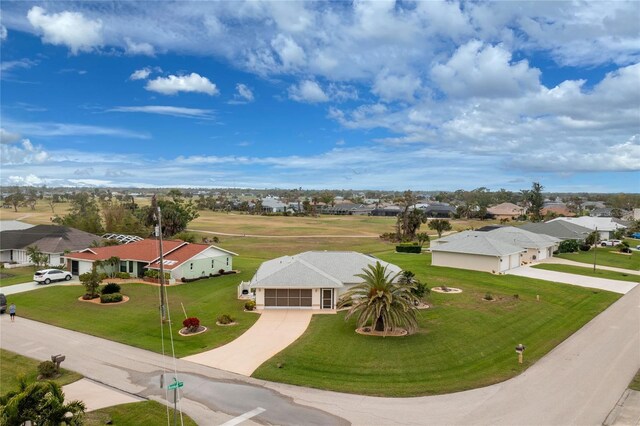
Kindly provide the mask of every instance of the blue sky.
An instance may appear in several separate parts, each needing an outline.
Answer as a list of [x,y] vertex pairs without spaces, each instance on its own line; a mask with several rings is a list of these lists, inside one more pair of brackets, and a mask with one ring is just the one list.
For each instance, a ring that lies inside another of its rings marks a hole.
[[339,2],[23,2],[0,2],[1,76],[0,141],[3,185],[215,187],[452,190],[480,188],[520,190],[539,180],[549,191],[638,192],[640,185],[640,2]]

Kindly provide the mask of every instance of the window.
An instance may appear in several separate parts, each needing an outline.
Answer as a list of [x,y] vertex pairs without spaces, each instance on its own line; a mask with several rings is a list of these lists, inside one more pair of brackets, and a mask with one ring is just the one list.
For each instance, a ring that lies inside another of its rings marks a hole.
[[226,260],[226,265],[229,266],[229,257],[227,257]]
[[193,270],[193,263],[190,263],[190,269]]
[[125,261],[121,261],[120,264],[120,272],[127,272],[127,262]]
[[214,269],[215,268],[214,265],[215,262],[212,258],[211,264],[211,268]]
[[133,261],[129,261],[129,271],[127,272],[132,273],[133,273],[134,266],[134,262]]

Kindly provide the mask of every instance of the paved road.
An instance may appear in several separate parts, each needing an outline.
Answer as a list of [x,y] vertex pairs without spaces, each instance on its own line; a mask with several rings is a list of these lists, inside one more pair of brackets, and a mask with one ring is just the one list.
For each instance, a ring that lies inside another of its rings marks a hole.
[[619,293],[624,295],[639,284],[632,282],[600,278],[548,270],[533,268],[529,266],[523,266],[507,271],[507,274],[532,278],[561,283],[574,285],[583,287],[600,289]]
[[263,363],[287,347],[303,334],[310,322],[313,312],[309,310],[264,310],[255,324],[238,338],[221,347],[194,355],[183,358],[185,360],[209,366],[244,375],[249,376]]
[[[578,262],[562,258],[556,257],[552,257],[544,260],[540,263],[549,263],[562,264],[581,267],[593,268],[593,265],[581,262]],[[597,269],[606,270],[624,273],[636,275],[640,275],[640,271],[602,265],[597,265]]]
[[[261,407],[267,410],[253,418],[258,422],[284,425],[315,424],[330,425],[348,422],[361,425],[430,424],[483,425],[564,425],[568,424],[595,425],[602,423],[616,403],[640,366],[640,286],[638,286],[564,342],[520,376],[502,383],[479,389],[441,396],[410,398],[379,398],[343,394],[255,380],[182,360],[176,361],[179,378],[186,382],[182,408],[201,425],[219,424],[239,415]],[[63,353],[68,356],[64,366],[97,381],[137,395],[158,399],[165,397],[157,383],[164,360],[157,354],[21,318],[11,325],[6,315],[1,317],[0,346],[38,359],[48,359],[52,353]]]
[[69,281],[63,281],[53,282],[49,284],[39,284],[33,281],[31,282],[16,284],[0,288],[0,293],[7,295],[15,294],[44,288],[53,286],[68,285],[80,285],[80,281],[76,278]]

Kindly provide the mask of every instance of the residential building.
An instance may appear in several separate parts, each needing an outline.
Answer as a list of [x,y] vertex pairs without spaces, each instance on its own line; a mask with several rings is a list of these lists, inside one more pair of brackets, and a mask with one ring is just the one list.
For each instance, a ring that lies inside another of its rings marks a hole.
[[582,241],[593,231],[586,227],[567,221],[551,221],[549,222],[528,223],[520,226],[520,228],[530,232],[552,236],[561,240],[571,240]]
[[602,217],[580,216],[582,217],[570,218],[557,218],[548,222],[561,221],[565,221],[585,227],[593,231],[598,231],[600,241],[601,240],[606,240],[612,238],[615,231],[626,229],[626,226],[609,217]]
[[505,202],[488,208],[487,211],[488,215],[496,219],[516,220],[520,217],[526,215],[526,208],[517,205],[512,203]]

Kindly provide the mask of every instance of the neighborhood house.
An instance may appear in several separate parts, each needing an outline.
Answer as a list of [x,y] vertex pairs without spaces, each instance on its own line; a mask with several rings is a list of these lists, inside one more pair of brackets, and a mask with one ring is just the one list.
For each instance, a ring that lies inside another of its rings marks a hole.
[[[100,261],[101,265],[97,269],[102,272],[127,272],[133,277],[142,278],[146,270],[160,270],[158,241],[153,239],[143,239],[143,240],[122,245],[93,248],[87,248],[79,252],[66,255],[67,268],[76,276],[92,270],[94,262]],[[212,245],[190,243],[178,240],[165,240],[163,244],[164,257],[163,261],[164,271],[170,273],[172,279],[176,280],[197,278],[216,274],[221,270],[228,271],[232,269],[232,258],[237,254]],[[117,258],[116,270],[104,261]]]
[[379,262],[383,265],[392,276],[401,271],[400,267],[380,260],[374,257],[351,251],[310,251],[291,256],[285,256],[263,262],[249,283],[243,283],[256,292],[256,308],[335,309],[338,298],[352,286],[363,282],[363,279],[355,275],[362,274],[364,269]]

